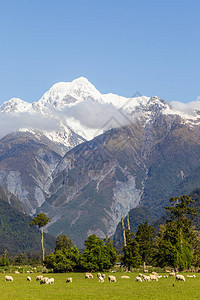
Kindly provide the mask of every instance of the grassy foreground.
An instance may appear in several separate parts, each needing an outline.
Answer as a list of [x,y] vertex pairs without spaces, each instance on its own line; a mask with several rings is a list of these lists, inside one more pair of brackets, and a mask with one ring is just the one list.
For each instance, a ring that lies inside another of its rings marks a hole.
[[[0,298],[3,299],[35,299],[33,300],[42,299],[140,299],[138,300],[145,299],[178,299],[185,300],[200,299],[200,274],[196,274],[196,278],[186,278],[186,282],[176,282],[174,278],[168,278],[166,279],[162,278],[157,282],[145,282],[139,283],[134,280],[139,273],[122,273],[118,272],[114,274],[110,273],[106,273],[106,278],[104,283],[99,283],[95,273],[93,279],[85,279],[83,273],[55,274],[49,274],[46,276],[55,278],[55,285],[40,285],[40,283],[35,280],[38,273],[31,274],[0,274]],[[108,283],[108,275],[115,275],[117,279],[117,283]],[[4,282],[4,275],[12,275],[14,282]],[[73,283],[66,283],[66,277],[73,277]],[[122,274],[130,276],[130,279],[121,279]],[[30,275],[33,281],[29,282],[26,279],[28,275]],[[182,274],[186,277],[186,273]]]

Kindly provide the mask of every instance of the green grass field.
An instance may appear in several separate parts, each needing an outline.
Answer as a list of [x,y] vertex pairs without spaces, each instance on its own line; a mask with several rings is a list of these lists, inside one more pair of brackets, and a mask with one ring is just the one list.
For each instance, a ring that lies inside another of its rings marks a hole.
[[[99,283],[95,272],[93,279],[85,279],[83,273],[53,274],[47,274],[48,278],[52,277],[56,280],[54,285],[40,285],[40,283],[35,281],[38,273],[30,274],[0,274],[0,299],[5,299],[9,300],[14,299],[61,299],[140,299],[153,299],[151,300],[160,299],[178,299],[185,300],[200,299],[200,274],[196,274],[196,278],[186,278],[186,282],[176,282],[174,278],[168,278],[166,279],[162,278],[157,282],[145,282],[139,283],[134,280],[139,273],[122,273],[118,272],[114,274],[110,273],[106,273],[106,278],[104,283]],[[117,283],[108,283],[108,275],[116,275]],[[14,282],[4,282],[4,275],[12,275]],[[73,277],[73,283],[66,283],[66,277]],[[130,279],[121,279],[122,274],[130,276]],[[29,282],[26,279],[28,275],[30,275],[33,281]],[[186,273],[182,274],[186,277]]]

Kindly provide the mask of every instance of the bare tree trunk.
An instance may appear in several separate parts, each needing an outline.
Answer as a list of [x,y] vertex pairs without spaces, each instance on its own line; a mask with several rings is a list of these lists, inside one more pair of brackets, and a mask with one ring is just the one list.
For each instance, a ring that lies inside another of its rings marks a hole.
[[127,244],[126,243],[126,237],[124,224],[123,217],[121,213],[121,220],[123,233],[124,243],[124,248]]
[[128,229],[130,232],[130,224],[129,217],[129,213],[127,215],[127,219]]
[[41,229],[42,237],[41,241],[42,249],[42,257],[43,267],[44,267],[45,253],[44,244],[43,231],[43,226]]

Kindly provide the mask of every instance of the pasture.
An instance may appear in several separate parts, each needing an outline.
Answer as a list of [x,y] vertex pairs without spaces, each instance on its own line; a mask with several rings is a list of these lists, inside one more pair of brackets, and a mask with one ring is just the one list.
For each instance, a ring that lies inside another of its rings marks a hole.
[[[56,280],[54,285],[42,285],[38,282],[36,282],[36,277],[39,273],[25,274],[0,274],[0,299],[13,299],[17,300],[28,299],[32,299],[36,300],[43,299],[109,299],[136,299],[140,300],[145,299],[145,300],[150,299],[156,300],[157,299],[178,299],[185,300],[200,299],[200,274],[196,274],[196,278],[186,278],[187,273],[183,273],[186,279],[186,282],[175,281],[175,278],[162,278],[157,282],[144,282],[140,283],[135,281],[136,276],[138,276],[138,273],[123,273],[119,272],[115,273],[106,273],[106,278],[104,283],[99,283],[97,277],[97,273],[94,273],[94,279],[85,279],[83,273],[77,273],[47,274],[48,278],[52,277]],[[116,275],[117,283],[108,283],[108,275]],[[4,282],[4,275],[12,275],[14,282]],[[73,283],[66,283],[66,277],[73,277]],[[122,274],[130,276],[130,279],[121,279]],[[33,280],[29,283],[26,279],[29,274]]]

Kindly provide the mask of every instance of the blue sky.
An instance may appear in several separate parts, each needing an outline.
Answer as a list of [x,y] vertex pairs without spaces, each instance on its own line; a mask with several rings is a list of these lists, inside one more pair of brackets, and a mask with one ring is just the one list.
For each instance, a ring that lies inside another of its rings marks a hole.
[[15,1],[1,0],[0,5],[1,16],[0,21],[0,104],[13,97],[18,97],[29,102],[38,101],[44,93],[55,83],[61,81],[70,81],[81,76],[87,77],[89,81],[93,83],[100,92],[105,93],[111,92],[130,97],[137,91],[146,96],[156,95],[170,101],[175,100],[183,102],[195,101],[200,94],[200,9],[200,1],[170,1],[153,0],[149,1],[87,0],[59,0],[55,1],[47,0],[19,0]]

